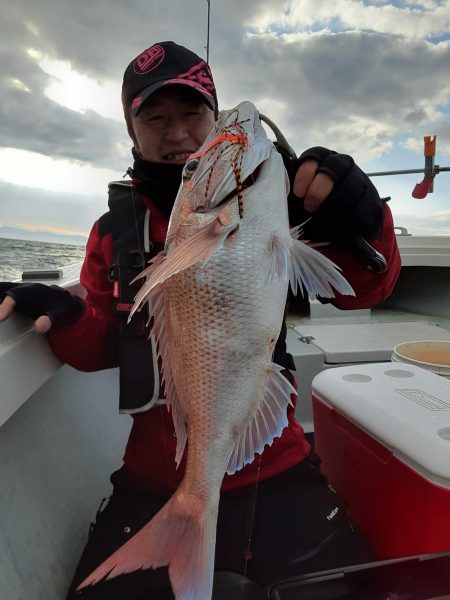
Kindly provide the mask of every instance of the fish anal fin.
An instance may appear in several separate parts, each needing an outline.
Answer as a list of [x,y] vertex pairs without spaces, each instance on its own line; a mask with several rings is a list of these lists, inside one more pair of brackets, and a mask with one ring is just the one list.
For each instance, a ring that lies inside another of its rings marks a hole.
[[256,454],[261,454],[266,445],[271,445],[274,439],[281,436],[283,429],[288,425],[287,408],[291,401],[291,395],[296,394],[296,390],[282,373],[282,367],[272,363],[267,366],[267,378],[262,400],[255,414],[239,437],[233,450],[227,468],[227,473],[231,475],[253,461]]

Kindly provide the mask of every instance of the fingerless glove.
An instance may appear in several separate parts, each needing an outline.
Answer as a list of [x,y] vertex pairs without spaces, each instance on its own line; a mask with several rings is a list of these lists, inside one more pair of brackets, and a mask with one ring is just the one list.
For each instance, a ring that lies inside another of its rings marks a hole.
[[16,312],[34,320],[43,315],[47,315],[51,319],[53,327],[58,328],[73,324],[83,315],[86,306],[83,300],[60,287],[55,285],[50,286],[39,283],[23,283],[0,282],[0,301],[3,301],[6,296],[10,296],[15,300],[16,304],[14,308]]

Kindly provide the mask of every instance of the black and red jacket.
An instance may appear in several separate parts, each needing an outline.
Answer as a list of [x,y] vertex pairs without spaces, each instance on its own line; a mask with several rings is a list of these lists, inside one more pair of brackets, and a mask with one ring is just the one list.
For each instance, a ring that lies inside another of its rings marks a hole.
[[[49,340],[52,351],[62,361],[81,371],[94,371],[116,367],[119,363],[119,332],[123,322],[116,311],[115,284],[111,277],[110,269],[115,261],[111,213],[107,213],[94,224],[87,243],[85,260],[81,271],[80,280],[87,293],[85,300],[87,307],[81,319],[71,326],[50,330]],[[133,414],[133,424],[125,452],[124,463],[130,475],[145,481],[155,489],[176,489],[183,476],[185,457],[177,470],[174,461],[176,444],[171,416],[164,405],[156,405],[149,409]],[[400,257],[395,237],[391,213],[387,205],[381,208],[383,216],[373,229],[375,238],[369,240],[372,246],[384,255],[388,269],[383,273],[374,273],[365,269],[359,257],[350,252],[341,235],[336,236],[336,240],[320,250],[342,268],[343,273],[355,291],[355,297],[337,295],[333,303],[340,309],[368,308],[378,304],[391,294],[400,270]],[[234,489],[275,475],[302,461],[311,449],[304,436],[303,430],[294,417],[294,408],[289,407],[288,424],[281,437],[275,440],[271,447],[267,447],[261,457],[231,476],[225,475],[222,490]],[[136,201],[150,212],[149,238],[154,249],[163,247],[169,222],[151,199],[132,185]],[[374,188],[359,171],[361,201],[369,194],[374,194]],[[295,214],[298,221],[298,207],[296,204],[289,214]],[[343,227],[337,221],[336,227],[344,235]],[[290,204],[301,201],[291,197]]]

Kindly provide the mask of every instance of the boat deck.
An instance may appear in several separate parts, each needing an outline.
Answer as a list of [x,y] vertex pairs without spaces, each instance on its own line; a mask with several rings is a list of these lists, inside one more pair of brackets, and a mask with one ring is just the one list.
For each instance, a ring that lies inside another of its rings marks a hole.
[[[110,493],[109,474],[121,465],[123,450],[131,424],[130,416],[118,414],[118,374],[116,369],[94,373],[80,373],[60,363],[52,356],[45,339],[34,333],[30,321],[16,316],[0,326],[0,456],[0,516],[0,570],[3,597],[9,600],[62,600],[87,535],[89,525],[101,499]],[[339,328],[335,338],[345,341],[350,339],[350,331],[356,329],[355,338],[360,345],[368,336],[357,332],[378,325],[412,326],[427,326],[450,339],[450,239],[435,252],[430,244],[420,243],[416,252],[412,239],[408,237],[405,259],[409,266],[403,269],[397,288],[388,302],[373,310],[339,311],[330,306],[312,302],[308,317],[292,307],[288,315],[287,348],[294,356],[300,388],[297,415],[310,437],[313,430],[311,410],[311,383],[316,373],[345,363],[329,360],[327,348],[321,346],[313,329],[323,331]],[[76,273],[68,270],[65,278],[45,282],[68,286],[73,291],[80,291]],[[373,349],[358,349],[354,363],[374,361]],[[375,361],[389,361],[394,344],[392,340],[382,350],[385,354],[375,354]]]

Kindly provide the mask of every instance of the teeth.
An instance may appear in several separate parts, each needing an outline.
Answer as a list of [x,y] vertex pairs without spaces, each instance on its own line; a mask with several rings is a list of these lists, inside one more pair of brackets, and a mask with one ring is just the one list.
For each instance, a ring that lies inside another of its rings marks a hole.
[[181,160],[186,161],[190,154],[190,152],[183,152],[185,153],[168,154],[165,156],[166,160],[181,161]]

